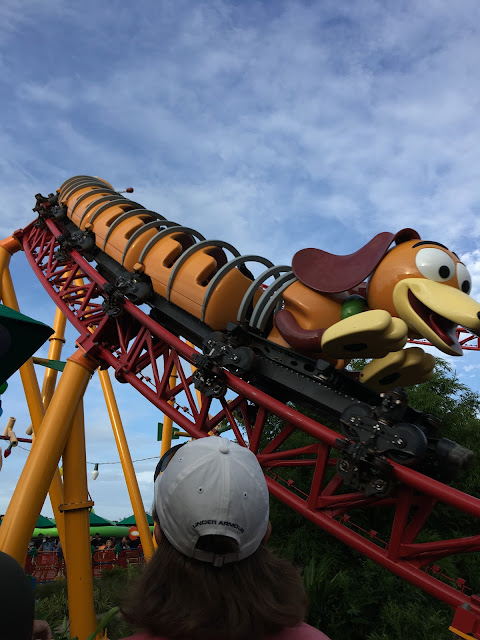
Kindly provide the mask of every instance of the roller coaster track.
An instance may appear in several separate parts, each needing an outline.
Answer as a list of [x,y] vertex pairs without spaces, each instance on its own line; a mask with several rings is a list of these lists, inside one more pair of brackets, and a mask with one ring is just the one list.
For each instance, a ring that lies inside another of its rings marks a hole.
[[[111,367],[119,381],[128,384],[193,437],[202,437],[227,422],[239,443],[249,447],[256,455],[265,472],[269,489],[274,496],[316,525],[400,577],[421,588],[455,610],[452,628],[464,637],[480,638],[480,596],[473,594],[462,579],[450,579],[443,575],[437,562],[450,555],[480,551],[480,535],[422,543],[416,541],[436,506],[441,503],[480,519],[480,500],[394,461],[390,461],[393,489],[387,497],[365,497],[364,493],[350,491],[335,470],[339,451],[348,441],[337,432],[304,415],[279,399],[225,370],[221,371],[221,380],[229,392],[214,402],[211,396],[203,395],[200,409],[196,406],[194,382],[191,365],[197,363],[198,352],[126,298],[114,294],[108,281],[74,248],[60,262],[57,257],[62,230],[54,219],[39,220],[13,235],[20,241],[32,269],[54,302],[79,333],[78,345],[105,368]],[[356,525],[352,513],[359,510],[382,511],[392,520],[389,538],[383,541],[375,531],[366,531]],[[290,469],[310,470],[309,487],[299,487],[287,476]],[[288,440],[297,430],[309,434],[313,443],[297,448],[289,448]],[[282,425],[274,437],[269,437],[268,420],[276,416]],[[169,378],[175,367],[178,375],[176,387],[170,389]]]
[[[462,349],[468,351],[480,351],[480,338],[468,331],[460,327],[458,327],[456,331],[458,341]],[[408,342],[422,346],[432,346],[430,342],[424,339],[412,339]]]

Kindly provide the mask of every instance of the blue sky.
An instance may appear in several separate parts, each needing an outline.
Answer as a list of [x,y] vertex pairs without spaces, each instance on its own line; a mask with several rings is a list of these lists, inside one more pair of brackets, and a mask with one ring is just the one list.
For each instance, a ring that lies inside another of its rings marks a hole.
[[[480,254],[479,119],[480,5],[474,0],[463,0],[455,6],[447,0],[363,2],[251,1],[140,0],[136,3],[50,0],[3,0],[0,6],[0,164],[1,238],[31,221],[35,193],[54,191],[65,179],[77,174],[100,175],[119,189],[133,185],[137,202],[199,231],[206,237],[231,241],[242,253],[258,253],[278,264],[288,264],[296,251],[310,245],[341,254],[356,250],[377,233],[412,226],[425,238],[440,241],[464,257],[474,278],[473,293],[480,297]],[[119,400],[134,459],[155,455],[158,412],[122,385]],[[88,461],[99,462],[118,459],[97,379],[93,379],[86,402]],[[118,519],[131,513],[119,465],[108,465],[89,488],[99,514]],[[28,270],[23,255],[12,259],[12,271],[22,312],[52,323],[53,311],[43,290]],[[5,509],[27,454],[19,449],[3,463],[0,487],[0,513]],[[21,436],[29,421],[16,375],[3,399],[4,417],[16,415]],[[479,353],[469,353],[454,363],[464,382],[478,389]],[[154,460],[135,464],[147,508],[152,498],[151,476]],[[64,357],[74,350],[75,332],[69,332]],[[52,515],[48,500],[42,513]]]

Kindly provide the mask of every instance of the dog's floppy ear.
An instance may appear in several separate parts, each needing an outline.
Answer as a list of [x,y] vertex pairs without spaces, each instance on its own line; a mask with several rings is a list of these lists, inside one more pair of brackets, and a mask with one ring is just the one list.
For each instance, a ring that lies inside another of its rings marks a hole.
[[392,242],[398,244],[413,239],[420,239],[419,235],[414,229],[406,228],[394,234],[389,232],[383,232],[377,235],[359,250],[349,255],[335,255],[325,251],[313,248],[302,249],[294,255],[292,263],[293,271],[298,280],[313,290],[323,293],[335,293],[349,290],[364,281],[382,260]]

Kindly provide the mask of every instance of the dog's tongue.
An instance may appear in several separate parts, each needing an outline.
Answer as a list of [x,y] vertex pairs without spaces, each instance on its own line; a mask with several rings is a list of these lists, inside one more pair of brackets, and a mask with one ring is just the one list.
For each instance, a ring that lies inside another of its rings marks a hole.
[[456,342],[449,333],[448,333],[442,328],[441,323],[442,318],[433,312],[429,314],[429,324],[433,327],[435,331],[440,337],[447,345],[452,346]]

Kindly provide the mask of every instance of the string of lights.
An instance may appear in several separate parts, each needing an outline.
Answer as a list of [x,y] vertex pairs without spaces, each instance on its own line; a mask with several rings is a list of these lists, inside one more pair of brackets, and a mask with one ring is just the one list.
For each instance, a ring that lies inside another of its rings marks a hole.
[[[98,465],[115,464],[121,464],[120,460],[116,461],[109,461],[96,463],[88,462],[87,460],[87,464],[91,465],[100,464]],[[159,456],[151,456],[153,457],[149,457],[138,459],[132,460],[133,463],[143,461],[155,459],[159,460]],[[28,452],[31,450],[24,447],[18,445],[18,448],[26,451]]]
[[[95,463],[87,461],[86,464],[95,466],[92,472],[92,476],[94,480],[98,478],[99,472],[99,465],[108,465],[121,464],[120,460],[115,461],[95,462]],[[174,407],[193,417],[193,415],[191,411],[188,407],[179,405],[178,403],[174,403]],[[132,463],[156,459],[158,460],[160,456],[153,456],[144,458],[132,460]],[[24,447],[18,445],[18,448],[22,449],[28,452],[31,450]]]
[[[98,464],[102,465],[111,464],[121,464],[121,461],[111,461],[95,463],[89,462],[87,460],[87,464],[92,465]],[[152,457],[142,458],[140,459],[132,460],[133,463],[136,462],[154,459],[159,459],[159,456],[154,456]]]
[[[183,411],[183,413],[190,415],[192,417],[194,417],[192,411],[188,407],[180,405],[175,402],[173,406],[177,409]],[[120,460],[116,461],[109,461],[97,463],[89,462],[87,460],[86,464],[96,466],[98,472],[98,465],[111,464],[121,464]],[[158,456],[154,456],[150,457],[133,460],[132,459],[132,463],[154,459],[158,459]],[[19,448],[28,452],[31,450],[17,444],[18,448]]]
[[[116,461],[110,461],[95,463],[90,462],[86,462],[87,465],[93,465],[94,469],[92,473],[92,476],[94,480],[98,477],[99,473],[98,469],[99,465],[106,465],[121,464],[120,460]],[[159,456],[154,456],[132,460],[132,463],[143,461],[157,459],[158,461]],[[28,452],[31,451],[25,447],[18,445],[18,448],[22,449]]]

